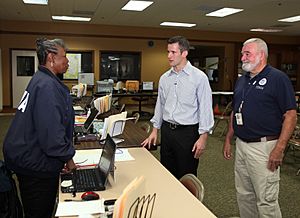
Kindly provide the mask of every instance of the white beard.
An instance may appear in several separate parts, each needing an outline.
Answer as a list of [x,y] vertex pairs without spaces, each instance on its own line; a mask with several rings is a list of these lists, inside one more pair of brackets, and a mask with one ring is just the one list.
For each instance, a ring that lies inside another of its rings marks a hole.
[[243,70],[247,72],[250,72],[254,70],[259,64],[260,58],[258,57],[256,58],[254,63],[247,62],[243,62],[242,67]]

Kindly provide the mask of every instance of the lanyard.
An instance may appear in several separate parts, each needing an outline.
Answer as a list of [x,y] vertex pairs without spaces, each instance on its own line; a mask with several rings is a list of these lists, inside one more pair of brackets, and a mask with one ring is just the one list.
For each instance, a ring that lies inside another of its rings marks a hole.
[[241,113],[243,105],[244,102],[246,97],[247,97],[254,86],[256,84],[257,80],[257,78],[248,89],[245,94],[245,87],[243,88],[242,93],[242,100],[239,106],[238,111],[240,113]]

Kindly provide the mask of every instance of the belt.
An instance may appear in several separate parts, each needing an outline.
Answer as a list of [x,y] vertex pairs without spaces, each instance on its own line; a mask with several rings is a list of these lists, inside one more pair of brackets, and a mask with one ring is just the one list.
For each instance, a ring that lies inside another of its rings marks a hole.
[[275,136],[267,136],[259,138],[253,139],[244,139],[239,137],[241,140],[247,143],[262,142],[270,141],[275,140],[276,140],[280,137],[277,135]]
[[175,129],[187,127],[191,127],[198,126],[198,124],[186,125],[182,125],[178,124],[165,121],[162,122],[167,125],[170,129],[174,130]]

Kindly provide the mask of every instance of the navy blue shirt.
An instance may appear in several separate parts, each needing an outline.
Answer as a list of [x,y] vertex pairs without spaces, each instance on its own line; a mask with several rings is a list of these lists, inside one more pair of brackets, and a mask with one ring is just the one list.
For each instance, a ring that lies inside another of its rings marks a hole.
[[[286,74],[268,65],[262,71],[251,79],[248,72],[244,76],[240,77],[235,86],[233,102],[233,110],[234,114],[233,119],[233,126],[235,135],[242,139],[255,139],[267,136],[279,136],[282,128],[283,116],[287,110],[296,109],[296,104],[294,91],[290,80]],[[237,125],[235,115],[238,111],[242,101],[244,101],[241,110],[243,121],[243,125]]]
[[34,74],[28,85],[19,105],[14,119],[9,129],[4,142],[3,151],[5,160],[8,168],[20,174],[27,175],[32,175],[38,177],[51,177],[58,176],[65,163],[73,157],[75,153],[73,145],[74,112],[72,105],[72,99],[69,93],[69,89],[52,73],[47,69],[40,66],[38,71]]

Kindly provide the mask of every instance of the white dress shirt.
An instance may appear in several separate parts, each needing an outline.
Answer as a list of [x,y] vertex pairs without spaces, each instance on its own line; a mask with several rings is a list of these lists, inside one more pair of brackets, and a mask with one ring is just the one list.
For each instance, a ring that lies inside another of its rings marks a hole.
[[214,124],[214,121],[212,105],[212,95],[210,85],[207,77],[205,73],[190,64],[188,61],[186,65],[179,73],[175,72],[172,68],[162,75],[159,81],[158,96],[155,108],[155,113],[151,121],[154,127],[160,129],[163,120],[172,123],[183,125],[188,125],[199,124],[199,135],[210,131]]

